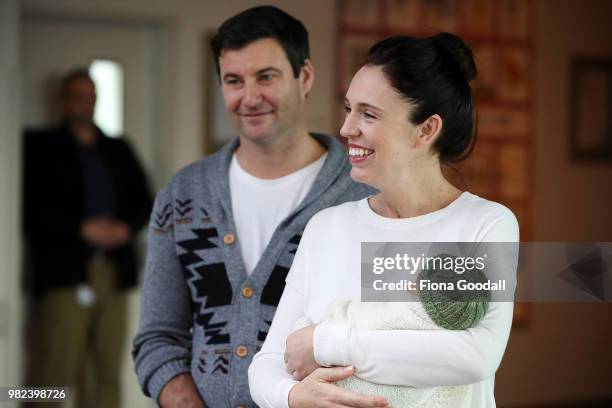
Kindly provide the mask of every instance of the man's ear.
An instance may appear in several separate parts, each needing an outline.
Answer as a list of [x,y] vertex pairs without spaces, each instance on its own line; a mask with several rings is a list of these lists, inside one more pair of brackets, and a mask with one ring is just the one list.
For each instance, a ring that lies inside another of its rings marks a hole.
[[301,68],[300,75],[299,79],[301,84],[303,95],[307,97],[314,83],[314,68],[312,64],[309,59],[306,59],[302,67]]
[[438,114],[434,114],[427,119],[421,124],[419,125],[419,129],[415,146],[419,148],[421,147],[430,146],[435,142],[441,133],[443,125],[442,118]]

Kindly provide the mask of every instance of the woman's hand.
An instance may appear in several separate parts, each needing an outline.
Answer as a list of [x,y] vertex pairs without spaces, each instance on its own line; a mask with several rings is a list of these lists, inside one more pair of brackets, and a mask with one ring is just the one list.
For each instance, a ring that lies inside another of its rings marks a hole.
[[316,325],[310,325],[294,332],[287,337],[285,353],[284,358],[286,366],[287,372],[293,376],[293,379],[300,381],[305,378],[315,370],[320,367],[315,361],[313,347],[313,336]]
[[350,366],[348,367],[318,368],[291,389],[288,396],[288,404],[290,408],[315,407],[352,407],[359,408],[382,407],[387,407],[388,403],[384,398],[380,397],[367,396],[350,391],[348,391],[332,383],[351,376],[354,372],[354,368]]

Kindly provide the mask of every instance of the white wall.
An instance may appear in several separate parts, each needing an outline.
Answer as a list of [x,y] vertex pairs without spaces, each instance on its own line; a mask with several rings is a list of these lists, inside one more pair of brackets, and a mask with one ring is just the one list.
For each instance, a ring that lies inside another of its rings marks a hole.
[[17,0],[0,1],[0,177],[0,381],[2,385],[18,385],[21,371],[20,362],[20,322],[21,312],[19,295],[20,229],[20,210],[19,206],[21,165],[20,156],[19,120],[18,101],[19,96],[18,57],[18,7]]

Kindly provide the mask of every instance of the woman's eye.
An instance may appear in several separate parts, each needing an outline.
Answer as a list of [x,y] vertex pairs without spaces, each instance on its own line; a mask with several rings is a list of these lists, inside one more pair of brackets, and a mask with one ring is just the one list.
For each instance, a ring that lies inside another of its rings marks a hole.
[[377,119],[375,118],[377,117],[372,114],[366,111],[366,112],[363,113],[364,117],[367,119]]
[[351,108],[347,106],[344,107],[344,108],[347,114],[351,112]]

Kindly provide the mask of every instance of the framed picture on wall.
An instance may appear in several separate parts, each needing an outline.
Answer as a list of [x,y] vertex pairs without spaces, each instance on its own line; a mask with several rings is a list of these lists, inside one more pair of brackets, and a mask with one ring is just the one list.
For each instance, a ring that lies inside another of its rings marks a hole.
[[612,162],[612,59],[605,59],[577,57],[572,60],[571,89],[570,103],[571,121],[570,136],[571,156],[572,160],[608,162]]
[[455,2],[452,0],[437,0],[435,1],[421,0],[422,16],[424,26],[423,29],[434,34],[439,31],[444,31],[453,32],[456,30],[457,18],[455,11]]
[[461,31],[471,35],[480,36],[485,36],[490,35],[494,32],[495,20],[495,7],[496,3],[489,0],[462,0],[455,5],[458,7],[459,25]]
[[420,22],[420,5],[417,1],[411,0],[389,0],[386,4],[386,20],[388,21],[389,27],[393,30],[403,31],[410,30],[418,30]]
[[532,0],[499,0],[494,3],[498,7],[496,27],[498,31],[498,35],[506,39],[525,40],[529,37],[531,30]]
[[478,102],[494,101],[499,98],[500,91],[499,76],[500,69],[499,46],[483,43],[485,44],[477,44],[471,47],[477,67],[478,72],[476,80],[471,83],[474,96]]
[[527,102],[529,94],[529,60],[530,56],[529,51],[523,47],[503,47],[499,52],[499,70],[498,74],[499,88],[499,94],[498,95],[501,100],[513,102]]
[[379,20],[379,5],[377,0],[342,0],[340,3],[341,11],[340,15],[343,20],[343,24],[356,27],[375,27]]
[[489,138],[510,137],[513,139],[525,138],[529,133],[529,114],[522,109],[515,109],[496,106],[484,106],[476,109],[478,120],[478,129],[479,135]]

